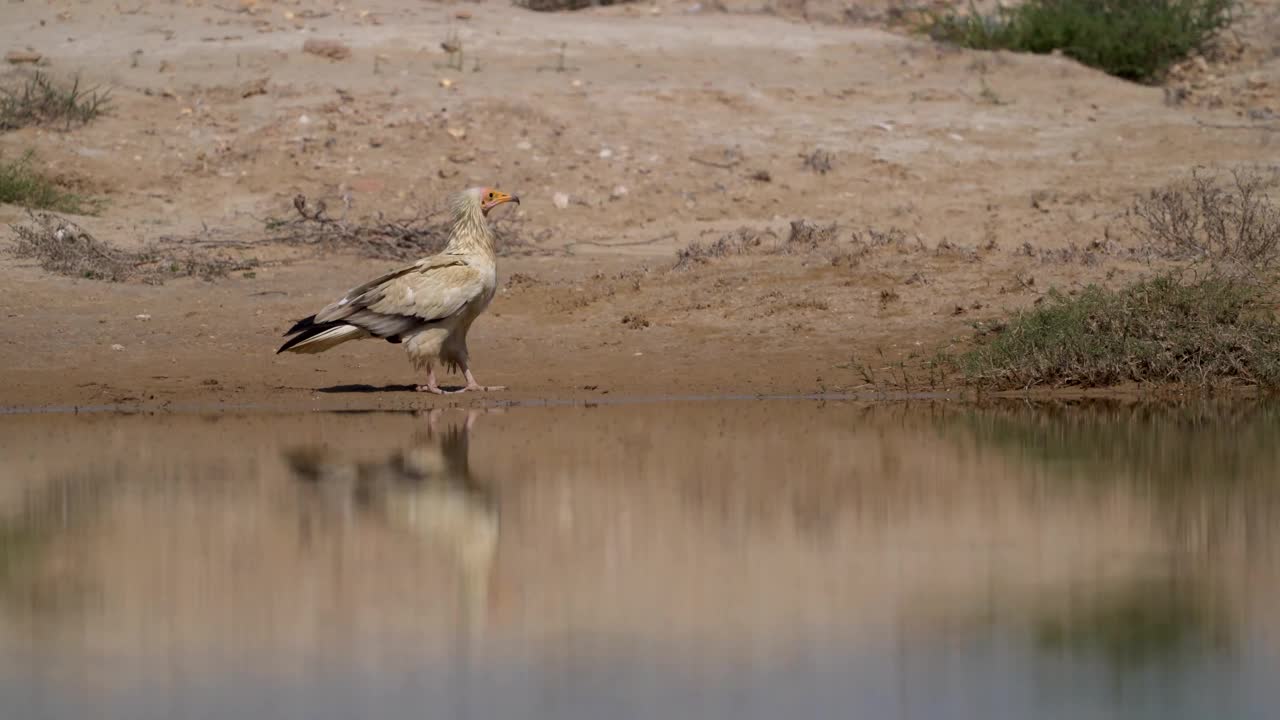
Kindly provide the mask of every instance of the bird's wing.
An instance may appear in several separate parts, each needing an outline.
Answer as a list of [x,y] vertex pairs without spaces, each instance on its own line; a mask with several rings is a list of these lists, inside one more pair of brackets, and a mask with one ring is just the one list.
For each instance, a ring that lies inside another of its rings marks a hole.
[[459,257],[435,256],[384,275],[349,291],[344,297],[316,314],[314,323],[340,321],[356,325],[379,337],[387,337],[403,333],[419,325],[448,318],[484,291],[482,274]]

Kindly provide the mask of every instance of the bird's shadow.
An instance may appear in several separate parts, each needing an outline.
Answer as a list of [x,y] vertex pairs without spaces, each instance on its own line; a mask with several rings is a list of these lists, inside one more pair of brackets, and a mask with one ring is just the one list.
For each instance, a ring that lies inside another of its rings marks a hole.
[[[317,392],[333,394],[348,393],[373,393],[396,392],[416,392],[416,385],[392,385],[376,386],[365,384],[345,384],[319,388],[317,388]],[[446,391],[454,388],[445,387]]]

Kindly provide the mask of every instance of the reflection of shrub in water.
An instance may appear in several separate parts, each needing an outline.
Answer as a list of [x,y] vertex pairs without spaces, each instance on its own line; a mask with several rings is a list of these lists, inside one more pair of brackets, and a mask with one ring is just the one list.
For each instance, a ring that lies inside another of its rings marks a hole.
[[72,566],[52,569],[48,561],[50,549],[58,539],[92,522],[100,511],[109,493],[112,484],[103,478],[89,474],[75,474],[54,480],[27,494],[18,510],[0,512],[0,607],[31,614],[63,611],[78,607],[90,590]]
[[1052,474],[1053,482],[1038,486],[1050,492],[1094,491],[1104,493],[1121,486],[1154,506],[1155,515],[1180,543],[1205,546],[1230,537],[1250,545],[1267,541],[1280,517],[1280,482],[1274,470],[1280,463],[1280,448],[1274,441],[1280,430],[1280,405],[1263,400],[1225,401],[1178,404],[1142,404],[1105,401],[1035,405],[1008,403],[965,412],[960,418],[940,419],[938,427],[952,435],[957,423],[967,428],[978,446],[1010,454]]
[[1088,595],[1073,595],[1067,608],[1046,614],[1034,621],[1035,644],[1038,649],[1052,654],[1097,655],[1114,671],[1123,672],[1176,664],[1210,655],[1229,655],[1235,647],[1228,618],[1203,588],[1188,582],[1166,578],[1155,580],[1143,580]]
[[[1243,480],[1272,481],[1280,452],[1274,440],[1280,429],[1280,405],[1261,400],[1225,400],[1174,404],[1092,401],[1034,404],[1002,402],[964,413],[961,423],[971,431],[979,445],[1006,450],[1055,470],[1079,473],[1082,477],[1105,478],[1118,474],[1163,485],[1187,485],[1209,483],[1219,487]],[[949,425],[955,418],[945,418],[940,422]]]

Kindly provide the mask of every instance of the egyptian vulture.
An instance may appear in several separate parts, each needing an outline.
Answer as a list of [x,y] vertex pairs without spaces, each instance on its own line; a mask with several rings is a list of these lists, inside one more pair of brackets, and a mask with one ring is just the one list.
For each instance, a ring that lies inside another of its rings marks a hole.
[[427,372],[427,384],[415,387],[419,391],[443,394],[435,376],[435,367],[442,364],[463,373],[467,386],[455,392],[503,390],[501,386],[481,386],[469,369],[466,335],[471,325],[489,304],[496,290],[496,259],[493,234],[486,220],[489,211],[501,204],[520,201],[517,197],[494,189],[481,187],[465,190],[451,199],[452,225],[448,242],[443,251],[354,288],[337,301],[293,325],[284,335],[291,336],[276,352],[319,353],[350,340],[378,337],[393,343],[403,343],[416,370]]

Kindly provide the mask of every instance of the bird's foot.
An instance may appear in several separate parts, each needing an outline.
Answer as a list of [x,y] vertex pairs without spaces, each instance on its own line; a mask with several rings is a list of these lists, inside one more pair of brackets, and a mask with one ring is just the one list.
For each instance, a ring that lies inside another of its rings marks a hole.
[[451,395],[470,391],[477,392],[488,392],[505,390],[507,386],[485,386],[475,383],[471,383],[457,390],[449,391]]
[[433,384],[429,385],[419,385],[415,387],[415,391],[420,392],[427,392],[439,395],[446,394],[446,391],[436,385]]

